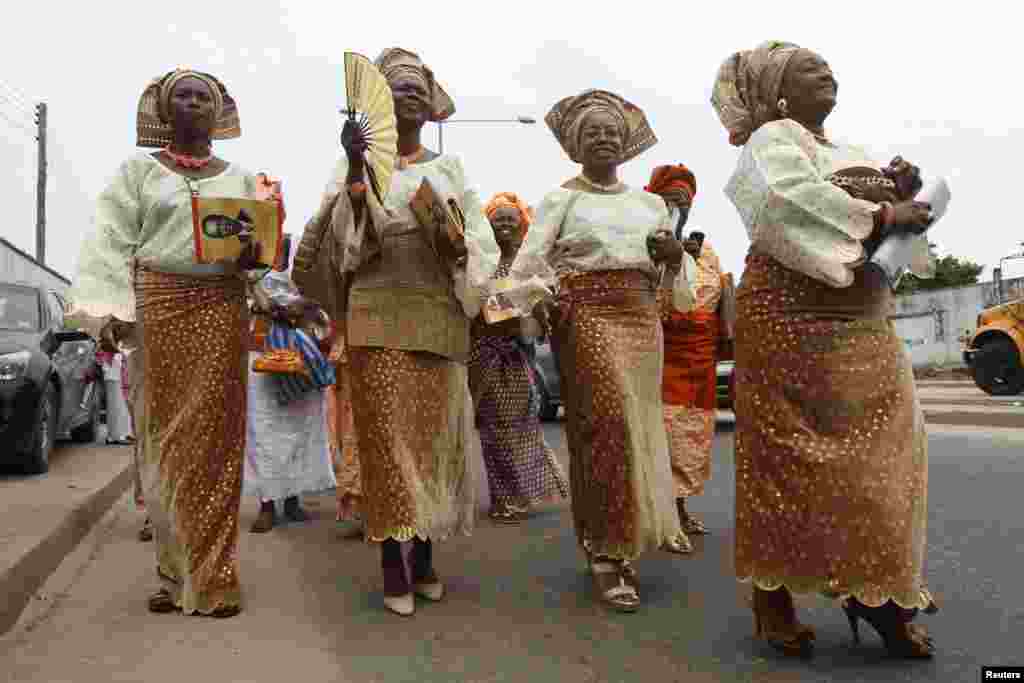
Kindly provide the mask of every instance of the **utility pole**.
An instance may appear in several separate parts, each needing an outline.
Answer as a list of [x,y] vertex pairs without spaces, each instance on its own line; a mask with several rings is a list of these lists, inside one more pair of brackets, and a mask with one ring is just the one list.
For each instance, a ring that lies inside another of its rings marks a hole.
[[47,128],[47,106],[45,102],[41,102],[36,105],[37,143],[37,153],[38,157],[37,170],[37,216],[36,239],[36,260],[41,264],[45,265],[46,228],[46,212],[47,162],[46,144]]

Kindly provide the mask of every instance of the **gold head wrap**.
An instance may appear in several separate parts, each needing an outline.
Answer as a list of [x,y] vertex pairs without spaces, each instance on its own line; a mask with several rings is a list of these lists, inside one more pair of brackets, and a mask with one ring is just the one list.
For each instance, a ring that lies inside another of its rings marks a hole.
[[736,146],[742,146],[759,127],[777,117],[777,104],[781,94],[781,86],[786,67],[793,56],[801,48],[795,44],[778,41],[767,41],[755,49],[736,53],[726,60],[720,67],[713,90],[711,101],[722,123],[729,133],[729,142]]
[[502,192],[495,195],[486,205],[484,211],[489,221],[492,220],[496,211],[501,208],[514,208],[520,213],[520,231],[522,235],[525,235],[532,220],[532,213],[528,206],[514,193],[508,192]]
[[546,116],[545,121],[571,160],[577,163],[582,163],[580,152],[580,136],[584,122],[588,116],[600,111],[611,113],[619,123],[623,136],[623,150],[621,162],[626,162],[655,145],[657,140],[642,110],[614,93],[597,89],[591,89],[574,96],[567,97],[556,103]]
[[139,101],[137,115],[137,147],[163,148],[170,144],[173,139],[173,128],[170,120],[169,107],[170,98],[175,85],[186,77],[193,77],[207,84],[213,96],[215,123],[211,135],[211,140],[223,140],[239,138],[241,134],[239,116],[236,103],[222,83],[212,75],[188,69],[177,69],[151,81],[144,91]]
[[374,62],[377,67],[390,83],[398,74],[412,75],[425,85],[430,102],[431,112],[430,121],[435,122],[443,121],[450,117],[455,111],[455,105],[452,99],[437,81],[431,69],[427,67],[418,55],[410,51],[400,48],[388,48],[382,52]]

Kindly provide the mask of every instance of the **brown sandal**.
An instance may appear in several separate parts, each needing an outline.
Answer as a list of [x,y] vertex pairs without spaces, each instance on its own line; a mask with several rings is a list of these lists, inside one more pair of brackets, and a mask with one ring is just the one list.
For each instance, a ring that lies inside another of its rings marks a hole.
[[276,523],[276,512],[273,501],[266,501],[261,503],[259,513],[257,518],[250,529],[250,533],[265,533],[271,531]]
[[241,607],[236,605],[230,605],[226,606],[223,606],[204,616],[220,619],[234,617],[241,613]]
[[688,512],[685,503],[685,498],[681,497],[676,499],[677,503],[677,510],[682,530],[687,534],[700,535],[706,535],[710,533],[705,525],[700,519]]
[[796,656],[807,659],[813,655],[813,645],[816,635],[814,629],[797,621],[791,594],[785,587],[772,591],[761,590],[755,586],[752,606],[755,619],[756,637],[766,640],[771,646],[786,656]]

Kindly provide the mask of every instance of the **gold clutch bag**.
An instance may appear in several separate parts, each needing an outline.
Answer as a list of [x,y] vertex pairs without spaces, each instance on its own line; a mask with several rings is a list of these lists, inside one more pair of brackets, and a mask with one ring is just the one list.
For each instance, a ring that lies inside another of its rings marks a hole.
[[287,349],[282,350],[270,350],[264,352],[253,361],[253,371],[257,373],[266,373],[290,375],[300,375],[309,376],[309,372],[302,357],[298,351]]

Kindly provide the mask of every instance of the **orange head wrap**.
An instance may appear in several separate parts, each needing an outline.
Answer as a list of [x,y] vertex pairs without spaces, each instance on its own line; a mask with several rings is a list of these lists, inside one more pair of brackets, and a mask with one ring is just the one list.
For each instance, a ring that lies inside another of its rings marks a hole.
[[652,193],[661,195],[674,190],[682,190],[686,192],[692,202],[696,194],[697,186],[695,176],[685,165],[665,165],[656,167],[652,173],[650,181],[645,190]]
[[515,193],[507,192],[503,192],[495,195],[488,203],[485,208],[485,213],[489,221],[498,209],[508,207],[515,208],[520,214],[520,223],[522,234],[526,233],[532,220],[532,212],[527,205],[522,202]]

